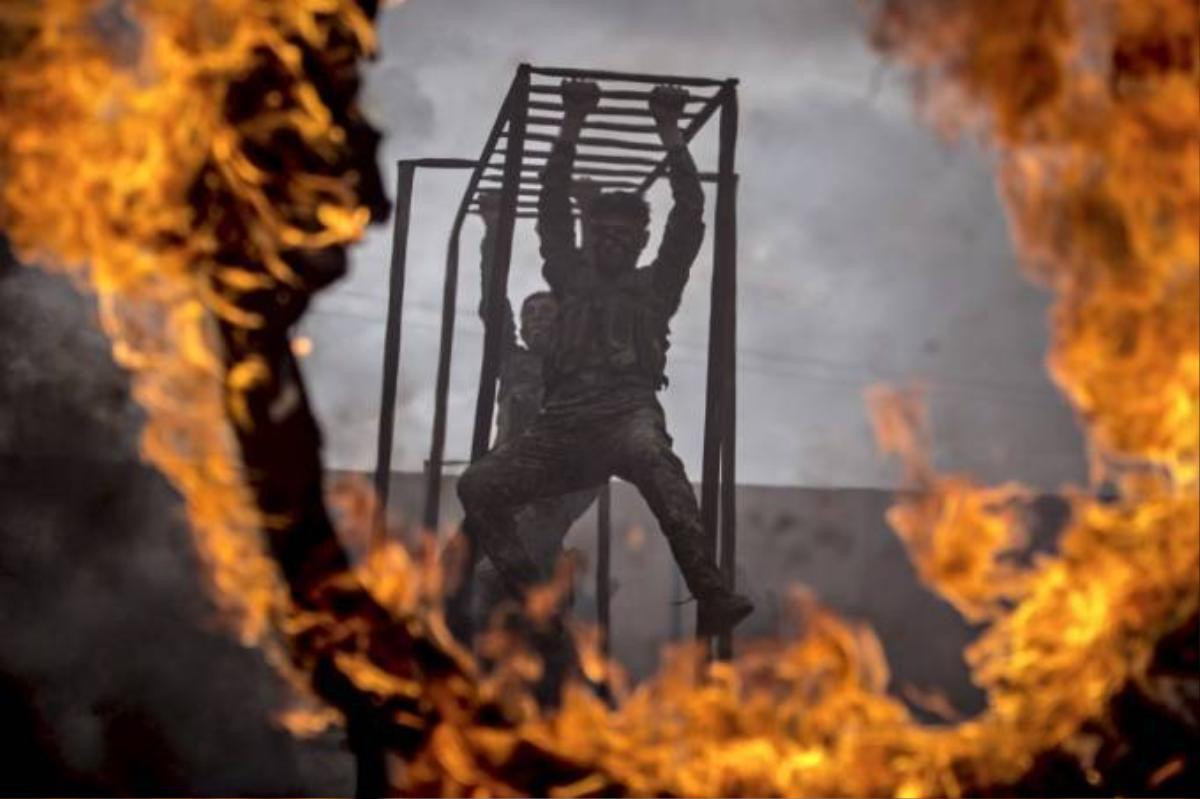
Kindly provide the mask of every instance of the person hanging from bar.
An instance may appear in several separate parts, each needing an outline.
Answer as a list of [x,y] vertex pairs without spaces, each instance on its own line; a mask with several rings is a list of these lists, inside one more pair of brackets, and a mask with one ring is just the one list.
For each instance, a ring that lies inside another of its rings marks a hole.
[[686,282],[704,237],[702,187],[678,124],[688,95],[676,87],[658,86],[651,93],[649,106],[668,154],[669,177],[674,201],[656,259],[648,266],[638,269],[637,262],[648,240],[649,207],[640,194],[625,192],[602,193],[593,203],[586,250],[577,246],[569,196],[577,140],[587,115],[597,107],[601,92],[594,82],[567,81],[562,84],[563,123],[542,176],[538,223],[544,276],[559,304],[558,320],[545,375],[546,392],[541,411],[524,434],[500,445],[472,464],[459,479],[458,492],[465,510],[464,533],[484,549],[511,592],[518,596],[551,576],[533,559],[514,529],[513,512],[533,500],[594,486],[615,475],[635,485],[652,508],[690,590],[699,603],[697,634],[704,637],[728,630],[753,611],[751,600],[729,590],[707,545],[696,496],[672,444],[656,394],[664,385],[669,321],[679,307]]
[[[519,339],[511,305],[505,297],[498,323],[501,345],[495,445],[513,440],[530,426],[541,407],[544,393],[543,360],[550,354],[558,311],[557,299],[551,291],[538,291],[528,295],[521,304]],[[516,514],[517,534],[540,567],[547,572],[552,572],[565,555],[562,544],[573,524],[583,515],[596,499],[598,488],[592,487],[562,495],[533,500]],[[481,245],[481,298],[479,314],[485,325],[489,325],[486,304],[493,273],[492,263],[499,212],[499,191],[480,192],[480,215],[484,223],[484,234]],[[478,569],[472,601],[472,628],[482,630],[489,622],[489,617],[510,598],[508,591],[494,567],[489,563]],[[576,202],[584,219],[595,189],[590,183],[582,182],[575,187]],[[450,619],[451,627],[456,633],[468,629],[454,614],[462,613],[464,608],[454,607]]]

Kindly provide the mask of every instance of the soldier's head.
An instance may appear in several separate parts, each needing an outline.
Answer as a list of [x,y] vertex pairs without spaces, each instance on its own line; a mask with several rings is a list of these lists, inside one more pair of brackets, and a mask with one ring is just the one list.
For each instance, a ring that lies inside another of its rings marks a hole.
[[591,243],[592,257],[597,270],[603,275],[616,275],[635,269],[639,258],[649,239],[649,207],[642,195],[632,192],[611,192],[598,195],[592,202],[583,223],[588,229],[586,237]]
[[553,340],[553,330],[558,314],[558,304],[553,294],[547,291],[540,291],[528,295],[522,303],[520,314],[520,330],[521,338],[530,351],[540,355],[548,354]]

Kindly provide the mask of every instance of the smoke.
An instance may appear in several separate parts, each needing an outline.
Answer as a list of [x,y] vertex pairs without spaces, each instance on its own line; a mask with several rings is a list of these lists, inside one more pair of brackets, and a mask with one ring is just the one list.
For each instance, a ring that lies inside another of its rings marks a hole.
[[177,496],[157,473],[139,461],[136,443],[142,416],[129,397],[126,377],[112,364],[106,339],[96,327],[94,305],[64,280],[37,270],[17,267],[6,257],[0,264],[0,642],[0,698],[7,740],[26,742],[0,776],[2,793],[207,794],[349,793],[351,764],[336,734],[307,744],[272,726],[270,719],[286,697],[257,651],[242,649],[221,629],[206,598]]

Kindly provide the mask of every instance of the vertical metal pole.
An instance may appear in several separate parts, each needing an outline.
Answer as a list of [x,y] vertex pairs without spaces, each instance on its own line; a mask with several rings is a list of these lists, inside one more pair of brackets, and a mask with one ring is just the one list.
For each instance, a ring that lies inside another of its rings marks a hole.
[[462,217],[456,220],[448,243],[443,295],[439,355],[435,385],[435,402],[430,454],[427,462],[426,485],[423,520],[426,530],[436,531],[439,521],[441,480],[444,451],[450,371],[457,292],[459,241]]
[[397,184],[388,298],[383,360],[383,377],[379,415],[376,467],[374,477],[374,484],[378,505],[375,532],[376,543],[381,543],[386,536],[386,513],[390,484],[391,462],[400,353],[402,308],[405,283],[407,246],[414,173],[414,164],[408,161],[400,161],[397,165]]
[[[442,470],[444,458],[447,407],[457,290],[460,237],[462,227],[481,176],[499,137],[507,116],[508,102],[507,98],[490,131],[481,159],[474,162],[472,174],[456,215],[447,248],[447,259],[443,298],[441,334],[436,383],[434,416],[430,455],[427,461],[424,523],[427,530],[436,531],[439,519]],[[457,162],[454,166],[466,166],[467,162]]]
[[[493,272],[486,300],[486,316],[484,350],[472,443],[472,462],[486,452],[489,444],[500,352],[500,319],[507,286],[513,229],[516,216],[524,141],[530,71],[528,65],[520,65],[488,141],[487,152],[494,147],[506,119],[509,130],[498,228],[492,258]],[[480,160],[459,210],[448,250],[447,286],[443,309],[442,354],[438,374],[438,402],[435,412],[434,432],[426,479],[426,527],[436,529],[444,452],[446,413],[454,306],[457,283],[459,236],[471,197],[488,156]],[[464,607],[470,607],[475,564],[477,555],[474,542],[464,536],[466,566],[459,591]],[[453,274],[454,286],[449,286]]]
[[501,349],[501,321],[507,291],[512,245],[512,236],[516,217],[525,139],[530,76],[530,65],[523,64],[519,67],[507,100],[508,112],[508,126],[499,219],[492,259],[493,269],[486,305],[488,323],[485,327],[484,349],[477,399],[471,461],[477,460],[489,449]]
[[[708,552],[715,560],[717,553],[720,468],[723,427],[720,409],[725,394],[722,389],[725,376],[722,371],[726,358],[723,352],[725,338],[722,334],[724,274],[721,236],[714,234],[713,249],[713,270],[710,297],[710,308],[703,449],[701,487],[701,514]],[[722,120],[724,109],[733,93],[727,84],[721,91]],[[721,206],[719,193],[716,214],[716,234],[721,230]],[[719,155],[723,162],[728,160],[725,152],[726,142],[723,136],[720,141],[721,149]]]
[[606,481],[600,491],[597,504],[597,560],[596,583],[597,622],[601,635],[601,650],[605,657],[609,657],[611,646],[611,614],[610,610],[611,596],[610,592],[611,580],[611,482]]
[[668,624],[668,638],[672,641],[683,640],[683,618],[684,586],[682,576],[677,566],[672,563],[671,568],[671,601]]
[[[736,554],[736,316],[737,267],[736,206],[737,176],[734,170],[738,121],[738,101],[735,85],[727,85],[727,99],[721,111],[719,127],[720,140],[715,240],[719,260],[713,267],[722,271],[721,322],[720,334],[723,339],[723,360],[720,371],[724,381],[721,407],[722,427],[721,476],[721,520],[720,565],[726,586],[731,590],[735,588]],[[717,637],[717,658],[729,660],[733,653],[732,631],[726,631]]]

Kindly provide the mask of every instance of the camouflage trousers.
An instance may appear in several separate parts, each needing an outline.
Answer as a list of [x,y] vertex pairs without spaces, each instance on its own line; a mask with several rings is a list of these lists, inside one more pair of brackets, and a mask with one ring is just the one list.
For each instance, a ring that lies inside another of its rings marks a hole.
[[[552,573],[564,553],[563,542],[573,525],[593,505],[599,489],[593,488],[535,501],[521,508],[515,515],[516,535],[542,572]],[[474,629],[484,629],[497,609],[511,603],[513,598],[507,586],[494,565],[489,562],[477,570],[472,595]]]
[[551,571],[531,555],[515,528],[514,514],[529,503],[597,487],[614,475],[636,486],[654,514],[692,594],[701,599],[726,591],[719,569],[707,547],[695,494],[666,430],[664,414],[653,389],[645,386],[618,386],[604,385],[570,394],[552,395],[538,416],[522,434],[498,446],[467,469],[458,482],[458,492],[466,514],[462,529],[471,542],[489,557],[511,595],[520,596],[531,586],[551,578]]

